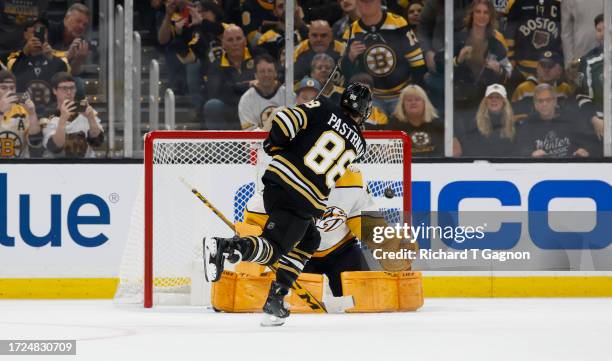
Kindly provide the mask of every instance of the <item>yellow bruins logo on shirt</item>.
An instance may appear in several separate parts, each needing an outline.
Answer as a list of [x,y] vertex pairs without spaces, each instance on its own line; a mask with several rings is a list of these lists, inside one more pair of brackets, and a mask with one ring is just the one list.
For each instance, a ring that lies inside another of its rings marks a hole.
[[9,131],[2,131],[0,134],[0,158],[18,158],[22,155],[23,151],[23,144],[21,139],[16,133]]
[[367,69],[374,76],[381,77],[389,75],[395,69],[397,61],[395,53],[389,46],[382,44],[375,44],[366,50],[365,55]]
[[329,232],[334,230],[338,228],[345,223],[347,219],[347,215],[345,211],[337,207],[333,206],[327,208],[322,217],[318,220],[316,224],[317,228],[325,232]]

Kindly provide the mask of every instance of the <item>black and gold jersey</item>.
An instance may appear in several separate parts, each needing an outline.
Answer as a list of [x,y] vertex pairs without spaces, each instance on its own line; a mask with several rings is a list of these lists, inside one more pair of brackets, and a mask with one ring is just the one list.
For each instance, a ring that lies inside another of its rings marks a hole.
[[61,52],[53,51],[53,55],[49,58],[43,55],[31,56],[26,55],[23,51],[18,51],[9,55],[7,62],[7,69],[11,71],[17,78],[17,92],[29,92],[31,98],[36,105],[37,111],[41,111],[48,107],[54,99],[51,84],[51,78],[57,73],[62,71],[71,72],[68,60],[65,56],[65,52]]
[[[273,28],[264,32],[261,37],[257,41],[257,46],[262,49],[274,58],[283,66],[285,62],[285,43],[284,45],[285,38],[284,31]],[[294,43],[299,43],[308,36],[308,29],[305,25],[294,30]]]
[[331,189],[353,161],[364,154],[366,144],[358,125],[339,108],[322,97],[321,99],[284,109],[276,113],[269,135],[269,141],[277,149],[263,177],[264,184],[272,183],[281,186],[298,203],[315,217],[320,217],[326,209],[325,203]]
[[349,47],[352,41],[362,41],[367,49],[351,63],[348,58],[348,54],[342,59],[341,70],[346,80],[354,74],[366,72],[374,78],[373,94],[380,98],[392,98],[397,97],[402,89],[410,83],[420,83],[426,71],[425,61],[415,33],[410,29],[406,20],[402,17],[393,13],[385,12],[380,23],[373,26],[367,26],[359,20],[354,22],[350,31],[345,32],[344,37]]
[[262,32],[261,27],[265,21],[274,22],[278,20],[273,12],[275,4],[275,0],[245,0],[241,2],[241,16],[242,28],[247,37],[248,40],[251,44],[258,35],[258,32]]
[[562,53],[561,34],[561,0],[509,0],[506,9],[507,20],[506,37],[509,48],[509,57],[516,65],[518,69],[525,77],[536,74],[537,61],[543,52],[548,51]]

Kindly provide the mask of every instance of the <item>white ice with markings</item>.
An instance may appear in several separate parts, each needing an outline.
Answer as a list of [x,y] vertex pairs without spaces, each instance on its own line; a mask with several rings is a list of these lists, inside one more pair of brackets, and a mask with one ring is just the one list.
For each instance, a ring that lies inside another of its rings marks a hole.
[[191,307],[160,307],[152,309],[117,307],[110,301],[0,301],[0,339],[77,339],[77,356],[0,356],[0,360],[39,360],[48,358],[54,360],[245,360],[306,360],[310,361],[363,360],[533,360],[544,361],[611,360],[610,339],[612,332],[612,299],[427,299],[424,307],[415,313],[292,315],[283,327],[260,328],[261,314],[227,314]]

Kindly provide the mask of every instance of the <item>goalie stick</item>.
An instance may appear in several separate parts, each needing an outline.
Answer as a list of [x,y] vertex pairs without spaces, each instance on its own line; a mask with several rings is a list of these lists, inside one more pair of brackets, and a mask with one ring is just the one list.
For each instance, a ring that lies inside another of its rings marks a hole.
[[[305,288],[296,280],[291,287],[296,293],[308,306],[312,310],[316,313],[344,312],[346,309],[354,306],[354,302],[352,296],[332,297],[325,303],[329,302],[330,309],[327,308],[324,303],[318,300]],[[205,197],[193,186],[188,183],[183,177],[179,177],[179,180],[203,203],[235,233],[237,233],[234,224]],[[268,266],[272,271],[277,272],[277,268],[274,266]]]

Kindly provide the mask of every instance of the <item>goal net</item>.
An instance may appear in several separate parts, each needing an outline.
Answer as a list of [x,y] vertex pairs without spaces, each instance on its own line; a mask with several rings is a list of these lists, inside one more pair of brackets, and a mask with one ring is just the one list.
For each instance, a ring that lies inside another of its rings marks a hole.
[[[120,281],[115,300],[120,303],[140,303],[147,307],[157,304],[178,304],[205,305],[209,303],[209,286],[203,279],[202,240],[204,236],[233,236],[232,231],[215,215],[180,181],[182,177],[197,189],[232,222],[243,221],[243,212],[248,201],[261,187],[261,182],[257,180],[261,175],[262,144],[267,132],[220,131],[154,131],[145,137],[144,182],[132,214],[129,234],[120,269]],[[390,222],[399,222],[403,211],[408,211],[410,202],[410,144],[405,133],[394,131],[366,132],[364,134],[367,144],[366,155],[355,163],[363,175],[378,208]]]

